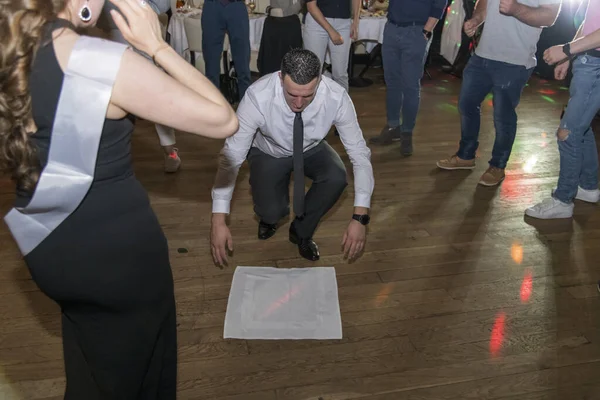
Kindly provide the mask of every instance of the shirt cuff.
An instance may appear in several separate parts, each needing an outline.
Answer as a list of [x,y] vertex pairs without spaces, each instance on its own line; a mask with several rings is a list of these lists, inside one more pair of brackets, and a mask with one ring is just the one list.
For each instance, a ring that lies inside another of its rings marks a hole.
[[355,207],[360,207],[369,208],[370,210],[371,196],[367,194],[366,194],[355,194],[354,208]]
[[213,200],[213,204],[212,211],[213,213],[224,214],[229,214],[230,212],[230,201],[224,200]]

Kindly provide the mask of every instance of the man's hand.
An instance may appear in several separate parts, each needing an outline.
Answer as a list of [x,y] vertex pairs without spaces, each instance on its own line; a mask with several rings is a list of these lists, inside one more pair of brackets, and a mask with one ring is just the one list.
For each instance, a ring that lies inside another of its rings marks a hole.
[[475,34],[479,25],[478,21],[472,19],[470,19],[464,22],[463,28],[465,33],[468,37],[473,37]]
[[562,80],[566,78],[570,64],[570,61],[566,61],[561,64],[555,67],[554,73],[557,80]]
[[[350,36],[352,40],[358,40],[358,30],[359,22],[357,21],[353,21],[351,27],[351,32]],[[342,42],[343,44],[343,40],[342,38]]]
[[359,256],[364,247],[366,239],[366,227],[356,220],[352,220],[349,225],[343,236],[342,243],[344,258],[352,260]]
[[518,7],[518,2],[515,0],[500,0],[499,10],[501,14],[503,14],[507,16],[513,16],[517,13]]
[[215,221],[213,217],[213,222],[211,226],[211,249],[214,262],[219,266],[226,266],[228,261],[227,252],[233,252],[233,243],[230,231],[224,220]]
[[332,30],[329,34],[331,40],[334,44],[335,45],[340,45],[344,43],[343,37],[336,30]]
[[548,48],[544,53],[543,58],[545,62],[549,65],[553,65],[568,58],[568,56],[564,53],[562,45],[558,45]]

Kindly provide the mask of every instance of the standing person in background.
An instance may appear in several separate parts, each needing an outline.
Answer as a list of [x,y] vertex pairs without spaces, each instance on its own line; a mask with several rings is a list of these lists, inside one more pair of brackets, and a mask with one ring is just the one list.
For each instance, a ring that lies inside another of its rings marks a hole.
[[206,77],[219,89],[220,85],[221,62],[226,31],[231,45],[231,51],[238,82],[239,99],[241,100],[251,83],[250,58],[251,51],[250,44],[250,35],[248,11],[244,0],[204,0],[201,18],[202,30],[202,50],[205,63]]
[[307,0],[307,13],[303,36],[304,48],[315,53],[323,65],[327,49],[331,55],[332,79],[347,91],[349,87],[348,76],[348,65],[351,40],[357,40],[361,4],[361,0]]
[[388,20],[385,27],[382,51],[384,75],[387,88],[386,98],[387,123],[379,135],[370,139],[371,144],[389,145],[396,140],[401,140],[401,155],[410,156],[413,152],[412,138],[420,103],[421,80],[424,70],[424,65],[435,26],[443,15],[447,0],[390,0],[388,10]]
[[[302,6],[302,0],[270,0],[270,6],[266,9],[267,17],[264,23],[257,62],[257,67],[261,77],[267,74],[274,72],[279,71],[284,55],[292,49],[303,47],[302,28],[299,16]],[[274,9],[278,11],[278,15],[271,14]]]
[[[176,138],[174,129],[157,123],[155,127],[158,135],[159,141],[164,153],[164,171],[170,173],[177,172],[181,165],[181,160],[178,153],[178,149],[175,147],[176,143]],[[124,44],[128,44],[110,16],[110,10],[116,8],[110,3],[106,3],[100,22],[103,26],[107,28],[111,40]],[[170,0],[147,0],[148,5],[158,14],[166,13],[171,7]],[[148,58],[148,55],[140,53]]]
[[267,10],[267,15],[271,9],[277,8],[282,10],[282,17],[286,17],[299,14],[302,8],[302,0],[270,0],[270,5]]
[[555,69],[555,77],[559,80],[565,79],[572,59],[573,59],[573,78],[570,85],[570,98],[557,132],[558,146],[560,158],[560,170],[558,182],[550,197],[526,210],[525,215],[541,219],[572,218],[574,208],[573,199],[591,203],[600,202],[600,191],[598,187],[598,155],[592,122],[600,109],[600,57],[600,2],[595,0],[589,2],[584,20],[573,40],[567,44],[554,46],[545,51],[544,60],[550,65],[558,64]]
[[449,170],[474,169],[476,153],[479,143],[481,104],[491,90],[493,96],[494,120],[496,135],[488,170],[480,177],[479,184],[485,186],[496,186],[504,180],[506,166],[510,157],[517,130],[517,115],[516,111],[522,92],[536,65],[536,49],[543,27],[553,26],[560,11],[561,0],[478,0],[472,18],[464,23],[464,31],[470,38],[475,34],[479,26],[485,22],[479,44],[464,71],[459,103],[459,109],[461,117],[461,138],[458,152],[450,157],[436,162],[439,168]]

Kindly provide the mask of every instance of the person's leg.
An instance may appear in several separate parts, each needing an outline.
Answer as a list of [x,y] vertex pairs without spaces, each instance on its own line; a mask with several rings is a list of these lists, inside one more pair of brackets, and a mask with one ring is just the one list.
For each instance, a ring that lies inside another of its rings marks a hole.
[[490,70],[494,84],[492,90],[493,95],[494,123],[496,134],[490,165],[501,169],[505,168],[511,153],[513,144],[516,136],[518,117],[516,111],[523,90],[533,71],[522,66],[498,62],[493,62]]
[[403,97],[401,89],[401,65],[402,61],[401,42],[401,28],[387,22],[384,28],[384,37],[382,47],[382,55],[384,76],[386,87],[386,103],[387,123],[378,136],[369,139],[369,144],[388,145],[394,141],[401,139],[400,130],[400,117],[403,101]]
[[425,58],[430,42],[424,37],[421,27],[409,27],[404,29],[404,34],[400,37],[401,57],[401,64],[399,65],[400,79],[400,89],[402,93],[403,102],[402,107],[402,123],[400,128],[402,144],[401,145],[401,153],[406,156],[411,155],[413,151],[412,144],[412,136],[415,125],[420,104],[421,84],[421,79],[423,75]]
[[304,48],[316,54],[323,66],[328,44],[330,40],[328,33],[314,20],[310,14],[307,14],[303,32],[303,40]]
[[293,162],[291,157],[279,158],[273,157],[264,153],[258,149],[253,147],[248,154],[248,160],[250,171],[250,178],[249,178],[254,206],[254,210],[261,222],[259,225],[259,239],[267,239],[275,233],[278,222],[289,214],[290,210],[289,205],[289,186],[291,174],[293,167]]
[[[172,349],[172,343],[161,342],[160,330],[155,323],[162,306],[157,304],[155,310],[115,310],[103,309],[95,305],[73,304],[64,308],[62,317],[63,343],[67,383],[65,393],[65,400],[120,398],[137,398],[150,385],[159,386],[163,368],[151,370],[154,351],[160,351],[169,360],[170,366],[166,366],[164,380],[161,384],[165,395],[169,386],[171,395],[160,398],[175,399],[176,381],[176,372],[171,354],[164,354],[168,347]],[[155,394],[144,398],[158,399]],[[155,376],[149,377],[148,372]]]
[[600,107],[600,58],[594,58],[587,56],[581,56],[575,60],[573,67],[573,77],[570,87],[570,98],[566,109],[557,132],[557,137],[560,159],[560,170],[557,188],[552,192],[552,197],[527,209],[525,213],[529,216],[542,219],[571,218],[573,211],[573,199],[577,198],[589,202],[597,202],[600,195],[598,188],[598,159],[596,146],[591,124]]
[[175,400],[177,391],[177,332],[175,297],[165,302],[166,316],[157,337],[156,342],[145,377],[142,391],[139,397],[141,399],[170,400]]
[[[598,191],[598,170],[599,168],[598,155],[595,138],[595,134],[592,128],[590,127],[583,136],[583,157],[580,176],[579,179],[579,187],[585,191],[592,191],[596,194]],[[598,202],[597,196],[592,196],[592,202]]]
[[313,181],[311,186],[305,197],[305,214],[302,220],[294,219],[294,227],[299,238],[307,239],[312,238],[315,231],[321,219],[335,204],[343,192],[347,185],[347,173],[344,165],[341,159],[337,153],[327,142],[324,141],[315,148],[305,153],[305,158],[304,163],[306,176]]
[[165,160],[165,172],[172,173],[178,171],[181,165],[181,160],[178,153],[178,149],[175,147],[176,141],[175,133],[174,129],[160,124],[156,124],[155,126],[159,139],[160,144],[163,149]]
[[505,168],[511,153],[517,130],[517,117],[516,110],[523,90],[532,73],[533,69],[527,69],[523,66],[509,64],[501,62],[491,61],[489,70],[493,81],[492,94],[493,92],[494,123],[496,135],[489,167],[480,179],[479,184],[486,186],[496,186],[505,179]]
[[332,76],[333,80],[342,86],[347,91],[349,90],[348,73],[349,54],[351,43],[350,33],[351,29],[351,19],[328,19],[334,28],[342,37],[344,41],[342,45],[335,45],[329,39],[328,46],[331,58],[332,72]]
[[441,160],[437,163],[439,168],[450,170],[461,169],[473,169],[475,166],[475,158],[479,143],[478,141],[480,128],[481,104],[492,88],[493,84],[491,77],[488,71],[489,60],[473,55],[470,59],[463,73],[461,90],[459,97],[459,109],[461,117],[461,138],[459,148],[456,154],[447,159]]
[[238,81],[239,98],[241,100],[251,83],[250,56],[251,51],[249,37],[249,19],[247,9],[244,2],[238,1],[228,4],[224,9],[224,17],[226,21],[227,30],[231,48],[233,61]]
[[579,186],[586,191],[596,191],[598,187],[598,157],[594,134],[591,124],[600,108],[600,58],[581,56],[575,60],[573,67],[573,77],[570,87],[571,97],[557,133],[558,144],[560,156],[560,171],[558,185],[553,197],[565,203],[570,203],[576,197]]
[[219,2],[215,0],[209,0],[204,2],[201,18],[202,32],[202,49],[205,65],[205,75],[218,89],[220,86],[221,58],[223,51],[226,28],[224,17],[224,6]]

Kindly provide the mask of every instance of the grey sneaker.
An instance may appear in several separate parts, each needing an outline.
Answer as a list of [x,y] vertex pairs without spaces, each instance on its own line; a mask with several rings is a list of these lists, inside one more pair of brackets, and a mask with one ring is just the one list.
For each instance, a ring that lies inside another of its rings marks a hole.
[[370,138],[369,141],[370,144],[383,145],[389,145],[396,141],[401,140],[401,136],[400,127],[398,126],[394,128],[390,128],[390,127],[386,125],[378,136]]

